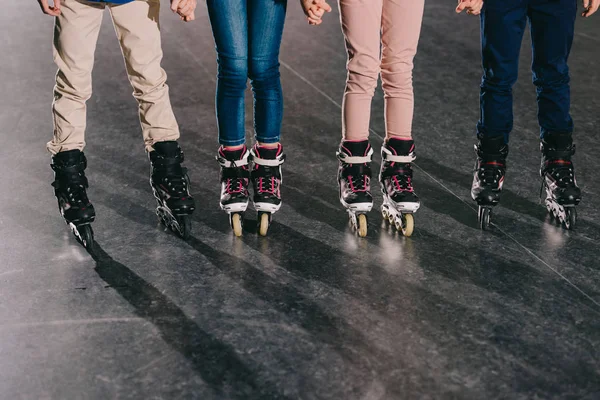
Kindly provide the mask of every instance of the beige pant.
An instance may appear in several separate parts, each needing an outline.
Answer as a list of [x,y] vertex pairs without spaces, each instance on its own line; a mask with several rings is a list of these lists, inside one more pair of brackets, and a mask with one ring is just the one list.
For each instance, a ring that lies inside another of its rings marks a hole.
[[[160,0],[139,0],[122,5],[118,5],[71,0],[63,0],[61,6],[62,14],[55,20],[54,43],[54,59],[59,69],[56,76],[53,107],[54,125],[54,137],[46,146],[52,154],[75,149],[82,150],[85,146],[86,112],[86,102],[92,95],[92,71],[94,63],[94,54],[105,7],[109,9],[117,36],[124,56],[127,73],[134,90],[133,95],[139,103],[139,115],[146,149],[151,150],[154,143],[162,141],[175,140],[179,138],[179,129],[171,107],[165,71],[161,68],[162,52],[159,25]],[[106,115],[105,118],[115,118],[119,115]],[[108,70],[98,72],[108,74]]]
[[414,101],[412,78],[413,62],[419,39],[424,8],[424,0],[339,0],[342,28],[345,38],[348,55],[348,74],[343,105],[343,136],[345,140],[366,140],[369,136],[369,129],[371,102],[380,72],[381,74],[385,106],[386,137],[411,138]]

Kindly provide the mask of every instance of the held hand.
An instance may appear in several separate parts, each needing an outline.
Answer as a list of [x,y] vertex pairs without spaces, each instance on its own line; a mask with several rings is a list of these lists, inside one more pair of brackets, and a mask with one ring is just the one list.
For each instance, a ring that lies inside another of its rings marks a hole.
[[589,17],[595,13],[598,9],[600,5],[600,0],[583,0],[583,6],[585,10],[582,14],[583,17]]
[[55,17],[60,15],[61,13],[60,6],[61,8],[61,0],[54,0],[53,5],[54,6],[49,6],[49,0],[38,0],[39,5],[42,9],[43,13]]
[[185,4],[180,4],[177,11],[178,14],[183,17],[187,17],[194,13],[195,10],[197,6],[197,0],[187,0]]
[[193,10],[190,14],[184,17],[181,17],[184,22],[190,22],[194,20],[195,20],[195,13]]
[[187,22],[193,21],[195,18],[195,10],[197,6],[197,0],[171,0],[171,10],[179,15],[181,20]]
[[460,13],[466,9],[467,14],[474,15],[479,15],[483,6],[483,0],[458,0],[458,5],[456,8],[456,13]]
[[332,10],[331,6],[324,0],[301,0],[301,5],[305,14],[310,25],[320,25],[323,21],[321,19],[325,12],[331,12]]

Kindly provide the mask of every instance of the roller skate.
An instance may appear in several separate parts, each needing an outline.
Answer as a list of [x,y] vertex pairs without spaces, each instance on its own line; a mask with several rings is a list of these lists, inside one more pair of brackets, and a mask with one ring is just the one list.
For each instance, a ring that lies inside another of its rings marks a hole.
[[570,133],[561,133],[551,132],[542,140],[540,145],[542,156],[540,173],[542,178],[541,197],[545,195],[544,201],[549,214],[559,222],[565,229],[570,230],[574,228],[576,223],[577,215],[575,206],[577,206],[581,200],[581,191],[576,182],[573,162],[571,158],[575,153],[575,145],[572,141],[572,137]]
[[258,214],[258,233],[262,236],[266,236],[272,219],[272,214],[276,212],[280,209],[282,203],[281,196],[281,187],[282,181],[281,166],[285,160],[285,156],[282,152],[282,147],[280,144],[274,148],[256,145],[251,149],[251,158],[253,162],[251,177],[253,184],[254,193],[253,200],[254,207]]
[[471,193],[472,198],[478,203],[478,220],[480,228],[483,230],[489,229],[493,207],[497,205],[499,201],[504,181],[506,168],[506,160],[508,153],[508,145],[505,143],[504,136],[486,137],[478,137],[478,144],[474,145],[477,156]]
[[416,158],[414,150],[414,141],[391,138],[381,148],[382,162],[379,178],[383,195],[383,203],[381,208],[382,216],[386,220],[406,237],[412,236],[414,228],[414,221],[413,214],[420,208],[420,201],[418,197],[415,193],[412,184],[412,178],[413,174],[412,163]]
[[191,215],[195,208],[195,202],[189,191],[190,184],[186,169],[180,165],[184,160],[183,152],[176,141],[157,142],[153,146],[154,150],[149,153],[149,158],[151,162],[151,175],[150,182],[157,205],[156,213],[161,223],[184,239],[188,239],[191,233]]
[[368,141],[343,141],[336,154],[339,161],[338,178],[340,202],[347,210],[351,226],[357,232],[359,237],[365,237],[368,232],[368,224],[367,213],[371,211],[373,204],[370,186],[371,176],[371,166],[373,150]]
[[242,236],[243,220],[243,216],[248,206],[249,198],[249,194],[248,190],[250,177],[249,164],[249,157],[250,153],[245,145],[240,150],[227,150],[221,147],[216,158],[221,167],[220,179],[221,183],[221,196],[220,203],[221,209],[228,213],[231,226],[236,237]]
[[55,179],[52,185],[54,187],[59,209],[62,215],[78,242],[84,246],[89,252],[93,252],[94,242],[93,231],[91,225],[95,218],[95,211],[93,206],[87,196],[88,181],[84,172],[87,166],[87,161],[84,153],[79,150],[71,150],[58,153],[52,157],[52,162],[51,166],[55,174]]

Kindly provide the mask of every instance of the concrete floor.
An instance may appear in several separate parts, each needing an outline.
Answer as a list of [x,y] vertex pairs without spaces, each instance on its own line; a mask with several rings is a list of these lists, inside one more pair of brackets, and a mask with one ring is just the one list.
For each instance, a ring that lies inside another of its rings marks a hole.
[[[371,212],[369,237],[359,239],[348,230],[346,216],[337,199],[335,151],[341,130],[340,105],[345,76],[345,53],[336,10],[317,28],[306,25],[298,5],[291,1],[281,57],[286,102],[283,137],[286,152],[284,202],[267,239],[248,232],[240,239],[234,238],[218,203],[214,101],[215,53],[206,11],[201,3],[197,22],[183,25],[163,6],[164,60],[197,204],[192,237],[187,243],[166,231],[156,221],[136,108],[109,18],[105,19],[97,51],[93,97],[89,103],[87,147],[89,192],[98,214],[94,227],[99,252],[93,257],[77,244],[57,212],[45,143],[53,132],[50,107],[55,69],[51,54],[52,18],[42,16],[34,1],[8,1],[0,18],[5,34],[2,38],[0,113],[2,187],[0,198],[0,399],[427,399],[600,399],[600,225],[598,160],[593,151],[599,148],[600,19],[579,20],[571,62],[578,181],[584,190],[577,229],[569,233],[550,223],[538,198],[540,182],[535,96],[530,77],[529,38],[525,39],[520,80],[515,89],[515,123],[505,192],[491,232],[479,232],[470,191],[480,75],[478,19],[453,14],[453,5],[441,0],[428,0],[415,72],[416,109],[414,129],[418,155],[415,186],[424,203],[416,216],[416,233],[409,240],[387,230],[378,212]],[[383,131],[382,96],[378,90],[373,109],[373,139],[377,152]],[[382,201],[375,189],[376,205]]]

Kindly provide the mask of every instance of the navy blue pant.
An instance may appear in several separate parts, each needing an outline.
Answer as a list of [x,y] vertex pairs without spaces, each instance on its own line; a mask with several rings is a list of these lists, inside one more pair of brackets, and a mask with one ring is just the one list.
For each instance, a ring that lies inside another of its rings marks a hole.
[[216,99],[216,109],[220,144],[228,146],[239,145],[245,143],[245,110],[244,103],[247,80],[250,79],[254,101],[254,128],[257,141],[265,143],[274,143],[279,142],[283,112],[283,99],[279,68],[279,53],[286,12],[286,0],[206,0],[217,52],[218,72]]
[[570,100],[569,71],[567,63],[574,35],[574,27],[577,10],[576,0],[486,0],[481,16],[481,25],[483,76],[480,95],[480,107],[481,113],[477,128],[478,135],[487,137],[504,135],[507,144],[513,125],[513,108],[512,87],[518,78],[518,64],[523,34],[529,20],[532,41],[532,64],[533,82],[537,89],[538,119],[542,138],[549,132],[573,132],[573,123],[570,113]]

